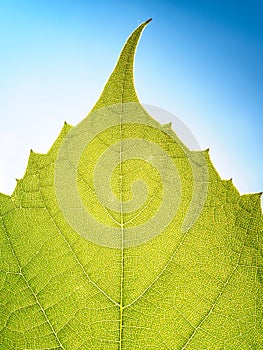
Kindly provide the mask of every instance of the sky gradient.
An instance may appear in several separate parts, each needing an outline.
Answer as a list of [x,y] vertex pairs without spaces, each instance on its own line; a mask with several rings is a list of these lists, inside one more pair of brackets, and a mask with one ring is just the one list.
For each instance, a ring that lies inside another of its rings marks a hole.
[[[138,47],[135,64],[135,84],[141,102],[163,108],[182,120],[196,137],[202,149],[210,148],[210,155],[215,166],[222,178],[231,178],[241,194],[263,191],[262,147],[263,111],[263,23],[262,18],[263,4],[259,1],[186,1],[152,1],[109,2],[69,1],[11,1],[0,1],[0,173],[0,192],[11,194],[15,186],[15,178],[21,178],[25,170],[30,149],[45,154],[58,136],[65,120],[70,124],[75,125],[84,118],[95,103],[115,64],[122,47],[130,33],[143,21],[152,17],[152,21],[145,30]],[[159,117],[161,122],[174,121]]]

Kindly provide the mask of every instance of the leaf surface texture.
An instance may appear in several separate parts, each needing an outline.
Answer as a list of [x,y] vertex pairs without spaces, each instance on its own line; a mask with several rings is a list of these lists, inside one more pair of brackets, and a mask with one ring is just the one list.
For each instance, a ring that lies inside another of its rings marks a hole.
[[18,183],[12,196],[0,195],[0,230],[1,236],[0,279],[0,347],[4,350],[43,350],[53,349],[76,350],[96,349],[119,350],[159,349],[188,350],[259,349],[263,348],[262,315],[262,216],[260,204],[260,194],[240,195],[231,181],[221,179],[211,163],[208,151],[189,151],[177,137],[169,125],[162,126],[147,113],[140,104],[134,88],[133,70],[135,49],[147,21],[136,29],[125,44],[117,64],[98,101],[83,123],[74,128],[66,124],[48,154],[31,153],[25,175]]

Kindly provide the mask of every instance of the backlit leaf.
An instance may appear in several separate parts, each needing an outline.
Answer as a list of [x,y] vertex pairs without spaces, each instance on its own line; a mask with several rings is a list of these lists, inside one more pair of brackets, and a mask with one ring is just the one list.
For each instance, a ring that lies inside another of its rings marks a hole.
[[221,179],[211,163],[208,151],[190,151],[179,139],[169,125],[162,125],[152,118],[139,103],[134,87],[133,66],[136,46],[147,21],[136,29],[125,44],[117,64],[98,101],[85,119],[75,127],[65,124],[60,135],[47,154],[31,153],[25,175],[18,183],[12,196],[0,195],[0,230],[1,236],[0,279],[0,348],[4,350],[39,350],[50,349],[79,350],[95,349],[108,350],[171,349],[175,350],[226,349],[263,349],[262,316],[262,216],[260,204],[260,194],[240,195],[231,181]]

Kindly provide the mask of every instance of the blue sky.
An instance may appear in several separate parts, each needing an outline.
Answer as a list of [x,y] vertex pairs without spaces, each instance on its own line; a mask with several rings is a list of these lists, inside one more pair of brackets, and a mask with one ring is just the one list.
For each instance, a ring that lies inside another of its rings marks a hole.
[[38,152],[46,152],[55,140],[65,120],[75,126],[89,111],[96,101],[115,64],[121,49],[128,36],[137,25],[149,18],[154,18],[144,32],[137,51],[135,66],[135,81],[140,102],[158,106],[174,114],[184,122],[195,136],[203,149],[209,148],[214,165],[223,178],[231,178],[241,193],[260,192],[263,188],[262,152],[263,100],[263,23],[262,18],[263,4],[259,1],[182,1],[96,1],[20,1],[0,1],[0,173],[0,192],[11,193],[15,185],[15,179],[24,175],[30,148]]

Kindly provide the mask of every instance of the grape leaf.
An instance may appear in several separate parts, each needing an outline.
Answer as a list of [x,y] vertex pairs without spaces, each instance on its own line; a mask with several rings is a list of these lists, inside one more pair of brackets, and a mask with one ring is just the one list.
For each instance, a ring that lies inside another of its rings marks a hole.
[[0,272],[0,339],[1,349],[39,349],[85,350],[90,349],[181,349],[263,349],[262,314],[262,217],[259,194],[239,195],[231,180],[222,180],[211,163],[208,151],[190,151],[178,138],[169,125],[161,125],[149,115],[139,103],[133,83],[133,65],[136,46],[147,21],[139,26],[131,35],[123,48],[117,64],[98,101],[86,118],[74,128],[65,123],[60,135],[47,154],[38,154],[31,151],[26,172],[11,196],[0,194],[0,221],[1,243]]

